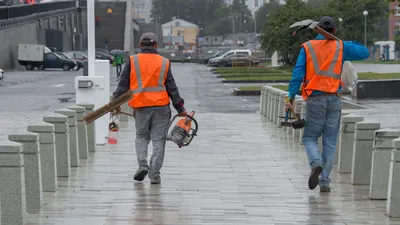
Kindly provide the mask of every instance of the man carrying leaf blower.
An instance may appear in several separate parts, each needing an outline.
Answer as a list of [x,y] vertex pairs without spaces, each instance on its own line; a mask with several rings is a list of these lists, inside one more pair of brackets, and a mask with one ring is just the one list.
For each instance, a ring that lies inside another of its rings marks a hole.
[[[318,184],[320,187],[320,192],[330,192],[330,174],[335,156],[337,139],[340,125],[342,104],[340,95],[341,89],[341,73],[344,61],[362,60],[368,58],[370,54],[367,48],[355,41],[327,40],[323,35],[319,34],[314,40],[308,41],[302,44],[295,68],[293,70],[292,78],[289,85],[289,94],[290,102],[285,104],[285,111],[293,107],[293,100],[301,85],[302,85],[302,96],[307,105],[306,114],[306,123],[302,140],[305,147],[311,169],[308,185],[310,189],[315,189]],[[331,34],[336,34],[336,21],[331,17],[325,16],[320,19],[318,26]],[[323,146],[322,157],[318,148],[318,139],[322,135]]]
[[[171,65],[168,59],[158,55],[156,48],[158,47],[156,34],[152,33],[144,33],[140,39],[141,54],[130,56],[130,60],[126,62],[126,65],[120,77],[120,81],[116,90],[113,94],[114,99],[129,90],[133,90],[133,97],[128,103],[134,110],[136,133],[135,145],[139,168],[134,176],[134,180],[143,181],[148,173],[152,184],[158,184],[161,182],[160,173],[164,158],[166,139],[166,130],[171,118],[171,111],[169,106],[171,98],[174,107],[182,118],[187,115],[184,105],[184,101],[180,96],[177,86],[171,72]],[[152,139],[153,149],[153,154],[150,160],[150,166],[147,162],[148,144]],[[119,106],[116,110],[119,114],[121,110]]]

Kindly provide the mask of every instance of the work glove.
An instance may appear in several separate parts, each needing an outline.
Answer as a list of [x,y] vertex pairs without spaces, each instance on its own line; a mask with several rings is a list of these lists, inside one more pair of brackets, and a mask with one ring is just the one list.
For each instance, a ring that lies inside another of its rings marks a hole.
[[113,114],[120,114],[121,112],[121,106],[119,106],[115,108],[113,112],[115,113]]
[[186,110],[178,114],[179,117],[186,117],[187,115],[187,111]]
[[292,99],[289,99],[291,100],[287,103],[285,103],[284,108],[285,112],[286,112],[292,108],[294,108],[292,103]]

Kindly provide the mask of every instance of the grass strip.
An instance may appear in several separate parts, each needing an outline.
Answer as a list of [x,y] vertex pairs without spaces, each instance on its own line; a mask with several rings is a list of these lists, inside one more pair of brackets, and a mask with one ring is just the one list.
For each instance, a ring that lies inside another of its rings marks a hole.
[[358,75],[359,80],[372,80],[389,79],[396,79],[400,78],[400,73],[375,73],[370,72],[366,73],[357,73]]
[[281,77],[282,76],[291,76],[291,74],[287,73],[267,73],[269,74],[257,73],[248,74],[242,73],[230,73],[228,74],[222,74],[218,75],[219,78],[242,77],[262,77],[277,76]]
[[247,81],[258,80],[269,81],[278,80],[285,81],[289,81],[291,80],[291,76],[283,76],[281,75],[277,76],[274,75],[270,76],[256,76],[238,77],[231,77],[225,78],[225,80],[230,81]]

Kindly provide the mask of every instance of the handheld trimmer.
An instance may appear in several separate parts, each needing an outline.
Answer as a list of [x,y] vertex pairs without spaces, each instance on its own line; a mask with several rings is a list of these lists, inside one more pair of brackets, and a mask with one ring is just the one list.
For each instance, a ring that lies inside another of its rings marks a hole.
[[[195,113],[193,110],[191,113],[186,116],[186,118],[181,118],[178,122],[173,128],[167,135],[167,140],[176,143],[179,147],[180,148],[183,146],[188,146],[191,142],[193,140],[194,136],[197,136],[198,125],[197,121],[193,118]],[[169,129],[174,121],[178,116],[178,114],[171,119],[171,121],[166,129],[167,133]],[[191,128],[192,122],[193,121],[195,125],[195,129]]]

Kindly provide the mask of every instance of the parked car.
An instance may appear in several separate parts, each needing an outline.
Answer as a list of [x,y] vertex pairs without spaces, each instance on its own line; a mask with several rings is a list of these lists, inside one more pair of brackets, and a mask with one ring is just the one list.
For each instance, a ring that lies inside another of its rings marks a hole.
[[259,60],[253,56],[251,56],[244,54],[232,54],[222,58],[217,61],[218,62],[218,66],[223,67],[229,66],[242,67],[248,67],[253,65],[257,65],[259,62]]
[[[110,62],[110,64],[112,64],[114,60],[114,57],[111,55],[107,54],[102,51],[98,51],[96,50],[95,54],[95,58],[98,59],[105,60],[109,60]],[[87,51],[85,51],[85,54],[87,54]]]
[[4,80],[4,72],[0,67],[0,81]]
[[226,52],[219,51],[214,54],[210,56],[204,58],[204,64],[208,64],[210,59],[218,57],[224,54]]
[[73,60],[61,58],[60,56],[50,51],[47,47],[42,45],[28,44],[18,44],[18,61],[21,66],[25,66],[26,70],[32,70],[36,67],[41,70],[48,68],[61,68],[65,71],[69,71],[76,66],[76,62]]
[[99,48],[94,49],[97,51],[95,52],[101,52],[107,55],[111,55],[110,54],[106,49]]
[[82,67],[83,69],[83,61],[81,60],[74,59],[69,56],[66,54],[62,52],[56,52],[56,54],[60,56],[60,57],[65,59],[74,60],[76,62],[76,66],[72,69],[75,71],[79,71]]
[[225,53],[220,56],[213,58],[209,60],[209,65],[214,66],[227,66],[223,64],[227,63],[226,62],[226,60],[228,57],[232,57],[234,55],[241,55],[252,56],[252,54],[251,50],[243,49],[238,49],[236,50],[231,50]]
[[70,51],[68,52],[64,52],[64,54],[73,59],[76,60],[84,61],[88,59],[88,57],[86,53],[85,52],[77,51]]

